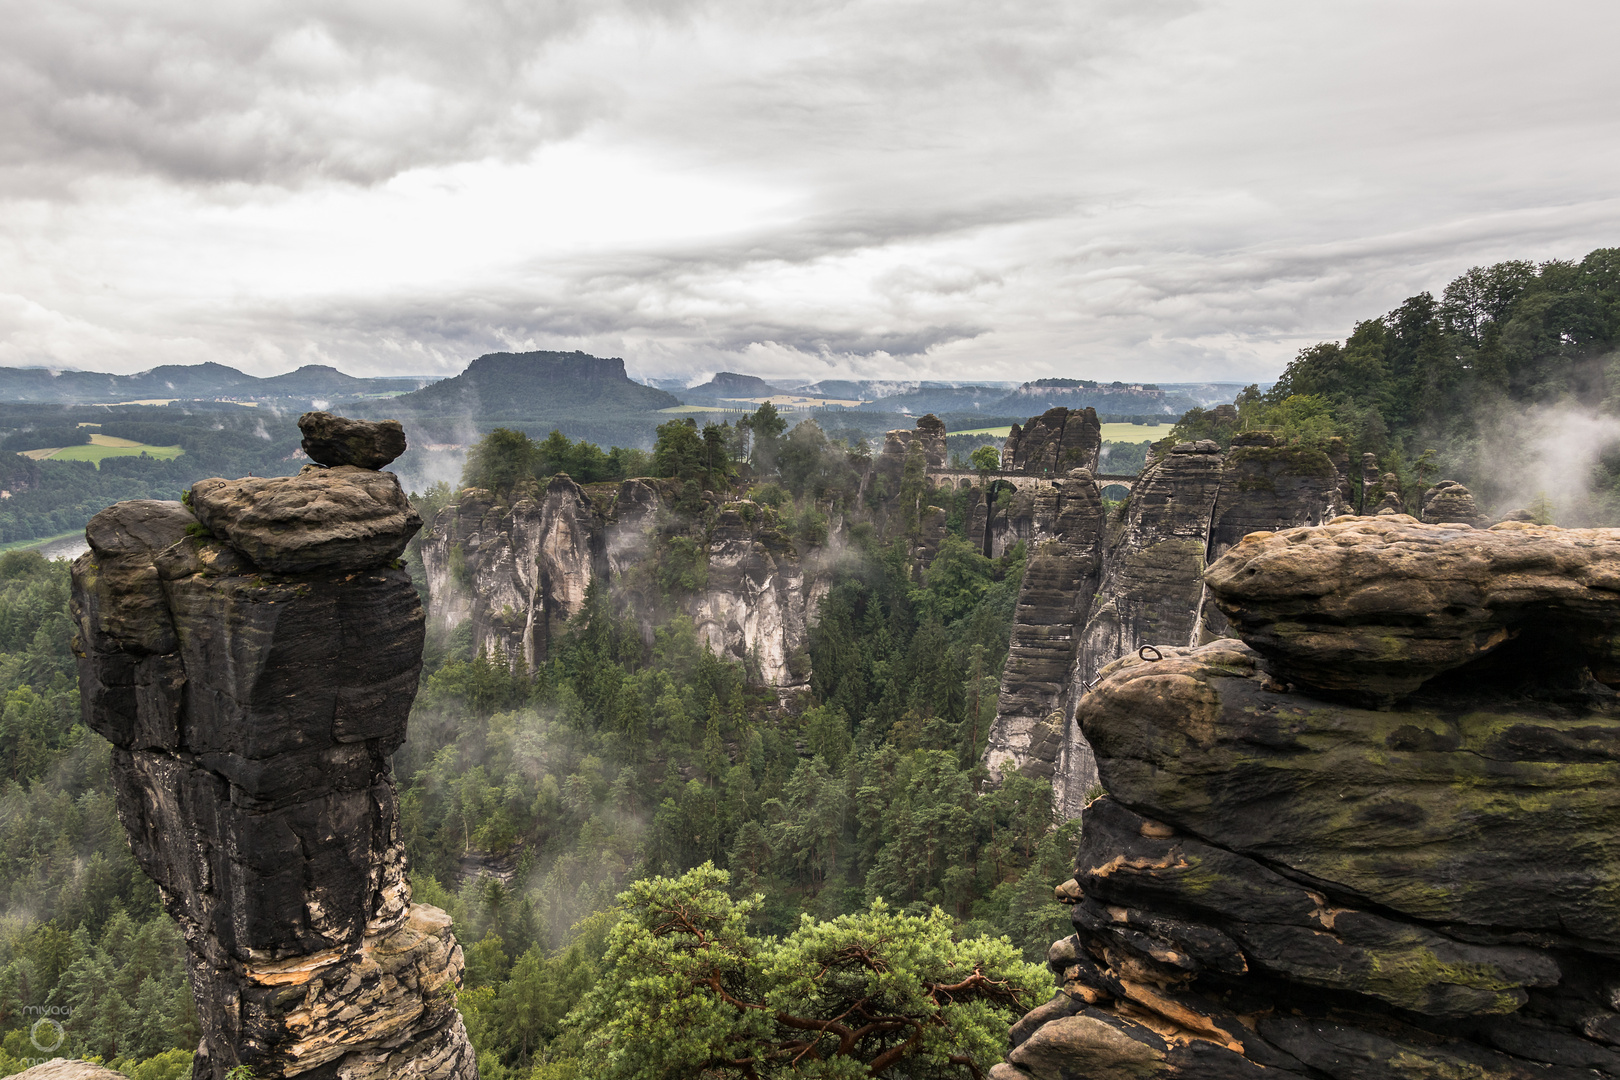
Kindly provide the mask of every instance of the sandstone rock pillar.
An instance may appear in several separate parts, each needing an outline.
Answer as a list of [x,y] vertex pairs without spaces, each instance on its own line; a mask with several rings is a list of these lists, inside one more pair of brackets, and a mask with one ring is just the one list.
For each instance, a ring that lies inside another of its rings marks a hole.
[[243,1065],[257,1078],[476,1078],[475,1060],[454,1002],[463,960],[443,911],[411,902],[389,756],[403,742],[421,663],[423,611],[398,556],[420,523],[393,476],[362,467],[308,468],[297,477],[199,482],[187,507],[178,502],[126,501],[97,514],[86,531],[91,550],[73,565],[76,641],[85,721],[111,741],[119,813],[139,865],[159,886],[165,906],[183,927],[203,1037],[193,1076],[218,1080]]
[[1057,889],[1076,931],[1047,952],[1059,992],[1011,1028],[1009,1061],[992,1069],[991,1080],[1182,1078],[1189,1080],[1581,1080],[1620,1077],[1620,654],[1620,530],[1567,530],[1510,523],[1485,530],[1388,514],[1244,537],[1206,573],[1211,592],[1241,638],[1122,658],[1104,668],[1077,712],[1107,794],[1086,807],[1074,878]]

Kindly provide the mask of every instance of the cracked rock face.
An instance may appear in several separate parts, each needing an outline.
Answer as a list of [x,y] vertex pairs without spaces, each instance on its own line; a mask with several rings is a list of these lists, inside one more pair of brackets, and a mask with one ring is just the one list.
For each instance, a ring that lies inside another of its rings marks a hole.
[[[1149,1077],[1364,1080],[1620,1077],[1620,761],[1620,694],[1587,674],[1548,680],[1541,653],[1504,650],[1494,655],[1494,677],[1433,678],[1381,710],[1358,707],[1340,694],[1311,696],[1292,687],[1295,656],[1264,651],[1270,622],[1253,638],[1162,651],[1162,660],[1128,657],[1105,668],[1077,713],[1107,794],[1087,806],[1074,879],[1057,889],[1077,932],[1053,944],[1048,959],[1061,990],[1011,1029],[1012,1051],[995,1080]],[[1243,565],[1265,551],[1295,570],[1261,567],[1248,589],[1281,604],[1291,595],[1317,618],[1343,604],[1364,616],[1383,609],[1386,626],[1415,614],[1410,587],[1487,587],[1474,606],[1483,612],[1558,598],[1566,612],[1619,584],[1599,571],[1620,531],[1527,529],[1490,533],[1422,526],[1406,517],[1349,520],[1241,541],[1217,568]],[[1519,645],[1540,631],[1521,623]]]
[[[487,491],[468,489],[436,518],[422,544],[422,560],[432,598],[435,631],[447,631],[470,619],[476,646],[532,666],[546,659],[550,646],[584,605],[586,590],[594,579],[612,582],[636,571],[656,550],[661,536],[691,536],[691,521],[671,509],[678,491],[668,480],[633,479],[583,488],[563,473],[552,477],[542,497],[503,507]],[[711,535],[703,536],[706,584],[685,602],[702,638],[717,655],[758,660],[765,682],[783,688],[805,683],[808,613],[814,609],[798,554],[788,536],[763,524],[754,504],[740,499],[721,510]]]
[[997,715],[987,743],[985,762],[994,778],[1016,770],[1053,781],[1055,809],[1066,817],[1075,816],[1096,779],[1088,748],[1062,710],[1080,635],[1096,589],[1102,557],[1103,507],[1097,486],[1088,473],[1076,469],[1074,475],[1055,482],[1043,482],[1029,493],[1031,532],[1028,538],[1030,557],[1019,591],[1007,659],[998,696]]
[[[372,492],[398,491],[392,476],[342,468],[305,472],[291,497],[286,483],[221,480],[193,501],[232,508],[233,517],[211,516],[212,534],[179,503],[140,501],[117,504],[93,518],[86,532],[92,550],[74,564],[75,641],[85,722],[113,742],[113,786],[134,854],[185,933],[203,1038],[196,1075],[220,1080],[237,1064],[261,1078],[301,1075],[474,1077],[473,1056],[453,1003],[463,961],[442,911],[411,903],[389,756],[402,742],[420,668],[424,616],[407,573],[391,563],[399,548],[350,542],[374,523]],[[299,532],[309,506],[322,508],[312,532],[326,537],[335,554]],[[341,520],[343,506],[358,507],[356,523]]]
[[422,524],[394,475],[348,465],[330,469],[311,467],[292,477],[201,480],[191,490],[191,508],[198,521],[264,570],[281,574],[328,570],[362,570],[396,560]]
[[1037,417],[1033,417],[1023,426],[1013,425],[1003,449],[1003,470],[1047,476],[1060,476],[1075,468],[1097,470],[1101,446],[1100,423],[1094,409],[1072,410],[1062,407],[1056,407]]
[[1277,678],[1327,694],[1371,702],[1394,702],[1437,676],[1466,667],[1479,678],[1492,678],[1504,655],[1516,658],[1508,667],[1535,670],[1543,679],[1576,678],[1586,666],[1602,681],[1620,687],[1620,530],[1564,529],[1509,521],[1481,531],[1464,524],[1428,525],[1401,513],[1371,517],[1341,517],[1321,528],[1250,534],[1212,567],[1205,577],[1215,600],[1238,634],[1266,657]]

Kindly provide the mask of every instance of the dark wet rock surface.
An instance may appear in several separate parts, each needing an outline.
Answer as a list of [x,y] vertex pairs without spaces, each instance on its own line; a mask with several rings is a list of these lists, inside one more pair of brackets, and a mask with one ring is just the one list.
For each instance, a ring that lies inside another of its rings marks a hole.
[[[1596,631],[1620,593],[1611,563],[1620,532],[1511,525],[1490,530],[1424,525],[1402,514],[1244,538],[1210,572],[1211,585],[1244,641],[1230,639],[1125,658],[1105,668],[1077,714],[1106,793],[1085,809],[1074,879],[1058,889],[1076,933],[1053,944],[1048,962],[1062,984],[1055,998],[1012,1027],[1010,1061],[992,1071],[996,1080],[1149,1077],[1366,1080],[1620,1077],[1620,770],[1620,696],[1602,680],[1610,654]],[[1464,640],[1489,657],[1439,665],[1406,647],[1416,627],[1454,652]],[[1343,645],[1382,627],[1384,653]],[[1352,692],[1383,672],[1377,695]],[[1384,667],[1339,670],[1371,657]],[[1460,633],[1465,618],[1488,629]],[[1290,626],[1311,627],[1303,645]]]
[[377,508],[399,489],[389,474],[339,467],[275,481],[217,481],[192,494],[210,529],[178,503],[122,502],[97,515],[86,530],[91,550],[74,564],[75,641],[85,722],[111,742],[119,814],[140,867],[161,887],[165,905],[185,931],[203,1041],[197,1076],[221,1080],[238,1064],[264,1079],[325,1068],[331,1076],[379,1077],[402,1071],[443,1078],[475,1076],[470,1048],[453,1002],[462,959],[443,912],[411,903],[389,756],[403,741],[421,664],[424,614],[409,575],[393,561],[409,532],[395,524],[391,539],[379,541]]

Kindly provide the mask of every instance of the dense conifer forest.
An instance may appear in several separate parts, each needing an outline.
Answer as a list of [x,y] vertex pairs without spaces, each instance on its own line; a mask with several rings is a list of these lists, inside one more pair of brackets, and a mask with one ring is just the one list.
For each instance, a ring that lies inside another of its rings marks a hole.
[[[536,494],[560,471],[587,485],[649,475],[667,484],[688,527],[660,537],[653,557],[612,587],[599,581],[544,662],[529,671],[475,650],[465,632],[430,641],[407,744],[393,758],[416,898],[447,909],[466,952],[467,978],[459,1000],[486,1080],[557,1080],[684,1068],[678,1060],[615,1058],[596,1037],[636,1004],[627,964],[672,948],[654,915],[677,896],[727,940],[738,990],[812,1011],[827,1003],[792,998],[783,967],[904,932],[928,947],[906,961],[911,996],[893,1006],[993,1061],[988,1033],[1050,983],[1036,962],[1066,923],[1051,887],[1069,874],[1076,828],[1052,821],[1048,784],[1015,775],[992,787],[980,765],[1026,555],[1018,546],[992,560],[966,542],[963,510],[950,492],[925,492],[917,453],[893,484],[859,485],[872,453],[855,431],[833,439],[812,420],[791,428],[766,405],[735,423],[662,422],[650,451],[496,428],[471,450],[463,480],[507,503]],[[80,725],[65,564],[19,550],[0,555],[0,1075],[56,1053],[92,1056],[141,1080],[172,1080],[187,1073],[197,1033],[177,932],[133,862],[114,812],[106,742]],[[1488,502],[1521,495],[1502,450],[1529,453],[1513,434],[1575,418],[1600,425],[1620,411],[1620,249],[1603,249],[1577,262],[1498,263],[1354,326],[1346,339],[1302,350],[1271,390],[1247,389],[1229,410],[1190,410],[1170,438],[1231,440],[1243,428],[1267,428],[1303,444],[1342,439],[1351,455],[1372,454],[1410,498],[1441,475],[1465,481]],[[802,658],[809,689],[784,701],[750,662],[716,658],[680,607],[705,574],[700,540],[721,501],[741,498],[784,544],[820,546],[840,522],[840,562]],[[91,464],[14,461],[0,538],[67,530],[112,497],[173,497],[202,461],[230,476],[291,461],[291,436],[258,437],[255,419],[222,414],[218,427],[127,422],[101,430],[153,445],[183,445],[176,463],[130,457]],[[1562,524],[1620,520],[1620,451],[1593,434],[1580,498],[1544,499],[1537,512]],[[970,1011],[946,1016],[927,993],[969,960],[999,973]],[[791,1032],[758,1028],[728,1034],[763,1049],[733,1073],[769,1075],[776,1047],[802,1047]],[[931,500],[946,512],[947,536],[925,566],[917,558],[918,511]],[[428,520],[454,496],[443,484],[414,497]]]

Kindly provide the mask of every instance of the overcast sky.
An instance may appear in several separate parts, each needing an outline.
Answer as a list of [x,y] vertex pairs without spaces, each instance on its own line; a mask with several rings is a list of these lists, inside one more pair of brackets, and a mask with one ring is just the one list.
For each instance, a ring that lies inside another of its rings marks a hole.
[[455,3],[414,0],[0,0],[0,363],[122,371],[215,359],[263,376],[313,361],[358,374],[452,373],[486,350],[550,347],[621,356],[643,377],[728,369],[763,375],[1015,379],[1047,375],[1165,380],[1272,378],[1302,345],[1331,338],[1474,265],[1510,258],[1573,258],[1620,241],[1620,5],[1610,0],[997,0],[519,0]]

